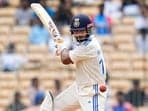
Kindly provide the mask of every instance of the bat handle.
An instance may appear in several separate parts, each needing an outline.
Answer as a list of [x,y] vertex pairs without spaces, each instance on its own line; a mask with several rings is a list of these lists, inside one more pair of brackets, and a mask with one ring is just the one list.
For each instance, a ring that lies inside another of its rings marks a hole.
[[63,38],[59,37],[58,37],[54,39],[55,44],[58,46],[62,46],[64,42]]
[[59,56],[60,55],[62,50],[67,47],[64,46],[64,42],[63,38],[59,37],[58,37],[54,39],[56,50],[56,55]]

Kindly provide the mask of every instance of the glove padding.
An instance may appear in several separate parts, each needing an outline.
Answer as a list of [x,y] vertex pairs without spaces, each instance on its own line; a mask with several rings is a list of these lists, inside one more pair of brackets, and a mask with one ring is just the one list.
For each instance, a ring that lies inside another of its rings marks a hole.
[[55,52],[58,57],[60,55],[62,50],[67,47],[64,46],[64,41],[62,37],[58,37],[54,39],[55,46],[56,50]]

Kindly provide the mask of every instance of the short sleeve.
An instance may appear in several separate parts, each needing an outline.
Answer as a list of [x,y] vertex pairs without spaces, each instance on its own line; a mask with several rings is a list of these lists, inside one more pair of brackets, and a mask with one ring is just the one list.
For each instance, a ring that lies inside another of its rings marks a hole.
[[97,56],[97,52],[95,48],[96,47],[87,47],[83,46],[85,47],[78,47],[75,49],[70,51],[69,54],[70,57],[73,62],[76,63],[76,62],[88,59],[93,58]]

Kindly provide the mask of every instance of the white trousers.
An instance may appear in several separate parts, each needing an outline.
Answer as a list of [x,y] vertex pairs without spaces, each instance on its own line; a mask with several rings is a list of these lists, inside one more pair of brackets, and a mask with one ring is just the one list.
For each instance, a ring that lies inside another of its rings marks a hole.
[[78,88],[77,84],[74,82],[73,84],[57,96],[54,101],[55,107],[56,108],[61,109],[59,110],[69,109],[68,111],[70,111],[70,108],[76,107],[75,106],[78,101],[79,103],[82,111],[104,111],[105,109],[105,104],[106,100],[107,92],[100,92],[99,89],[99,85],[97,84],[95,84],[92,86],[80,88]]

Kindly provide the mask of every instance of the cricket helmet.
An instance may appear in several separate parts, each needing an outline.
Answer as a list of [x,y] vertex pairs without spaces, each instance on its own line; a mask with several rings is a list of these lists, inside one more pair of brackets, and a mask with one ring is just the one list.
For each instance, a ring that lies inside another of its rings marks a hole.
[[73,17],[72,19],[70,29],[72,35],[74,33],[72,32],[79,31],[84,31],[84,29],[89,36],[91,32],[91,30],[93,26],[92,22],[88,16],[81,14],[78,15]]

